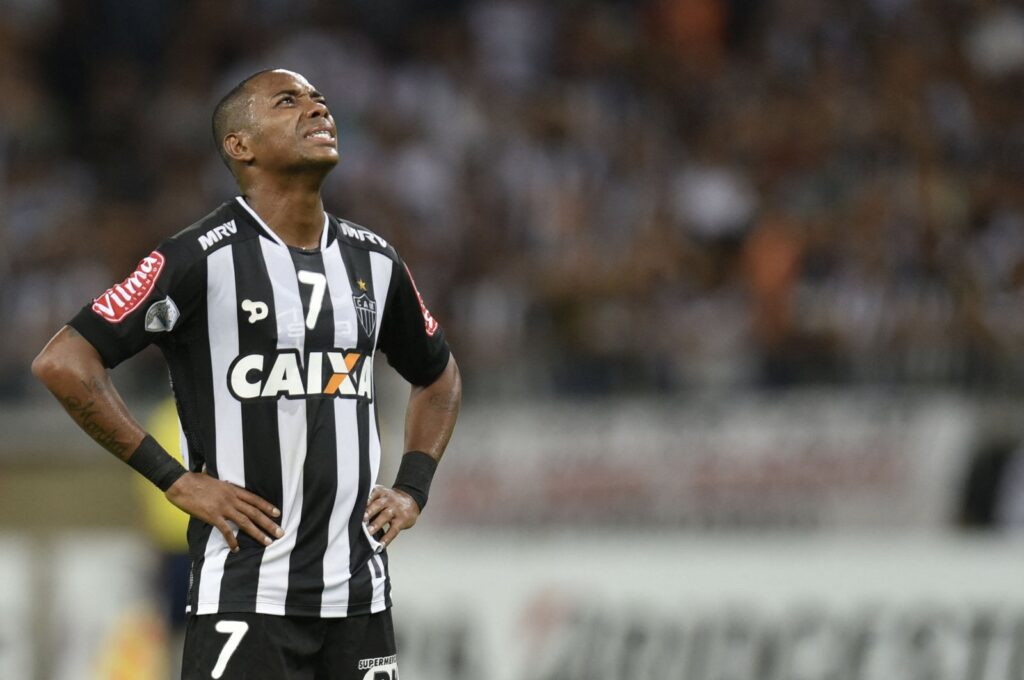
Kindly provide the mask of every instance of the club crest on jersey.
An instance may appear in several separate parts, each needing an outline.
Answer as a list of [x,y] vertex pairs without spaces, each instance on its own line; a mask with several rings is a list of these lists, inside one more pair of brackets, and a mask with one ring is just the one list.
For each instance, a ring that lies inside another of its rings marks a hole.
[[153,289],[165,262],[164,256],[155,250],[142,259],[135,270],[122,282],[113,286],[94,300],[91,309],[97,314],[111,323],[119,323],[146,300]]
[[367,336],[373,337],[377,317],[376,310],[376,302],[369,297],[368,293],[364,293],[358,296],[353,295],[353,300],[360,325]]
[[327,397],[372,399],[373,358],[353,350],[311,351],[304,365],[299,351],[293,349],[267,354],[250,354],[237,357],[228,370],[227,382],[231,394],[240,401],[260,399]]

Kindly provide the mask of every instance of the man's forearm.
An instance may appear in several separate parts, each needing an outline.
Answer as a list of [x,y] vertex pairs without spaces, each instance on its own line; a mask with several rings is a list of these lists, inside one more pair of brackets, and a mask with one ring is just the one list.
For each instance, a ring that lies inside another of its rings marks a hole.
[[450,356],[447,367],[430,386],[412,388],[406,414],[405,453],[392,488],[377,486],[372,492],[363,518],[371,535],[387,530],[379,539],[382,546],[388,546],[399,533],[414,526],[426,503],[432,477],[452,435],[461,403],[461,378],[454,357]]
[[440,460],[453,432],[460,408],[462,390],[460,374],[455,360],[452,355],[445,370],[431,385],[424,387],[414,387],[411,392],[406,414],[405,441],[405,451],[418,451],[426,453],[436,460]]
[[90,437],[107,450],[126,461],[136,449],[147,433],[132,416],[114,386],[96,350],[72,328],[64,327],[47,345],[32,363],[33,374],[51,391],[72,418]]
[[219,530],[231,551],[239,551],[236,527],[266,546],[284,533],[273,518],[281,517],[280,510],[264,499],[242,488],[200,473],[189,473],[151,438],[131,415],[112,382],[95,348],[70,327],[63,327],[31,364],[33,373],[57,398],[79,426],[99,444],[123,460],[163,491],[170,502],[185,512]]

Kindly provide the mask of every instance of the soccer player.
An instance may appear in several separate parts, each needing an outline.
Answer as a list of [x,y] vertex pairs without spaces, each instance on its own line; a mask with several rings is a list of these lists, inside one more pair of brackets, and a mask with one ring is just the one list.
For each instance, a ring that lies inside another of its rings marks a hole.
[[[214,109],[213,130],[220,154],[236,178],[242,194],[152,250],[132,274],[85,306],[46,346],[33,363],[33,371],[87,434],[161,488],[169,501],[190,515],[188,534],[191,568],[182,678],[395,680],[397,673],[386,546],[415,523],[427,500],[431,479],[451,435],[461,400],[461,379],[442,332],[420,297],[408,268],[383,237],[324,212],[320,186],[338,160],[336,128],[324,97],[301,75],[280,69],[254,74],[229,92]],[[152,343],[161,349],[168,364],[182,432],[184,467],[166,453],[129,413],[106,372]],[[405,449],[393,487],[374,486],[381,454],[373,382],[373,361],[377,348],[413,387],[406,411]]]

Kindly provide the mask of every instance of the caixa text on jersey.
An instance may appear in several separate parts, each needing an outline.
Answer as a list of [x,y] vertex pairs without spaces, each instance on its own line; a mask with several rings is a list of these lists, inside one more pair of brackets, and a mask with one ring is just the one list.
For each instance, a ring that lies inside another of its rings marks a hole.
[[266,354],[250,354],[238,356],[232,363],[228,371],[227,381],[231,394],[240,401],[259,399],[326,397],[361,398],[372,400],[373,357],[353,350],[309,351],[305,363],[297,348]]

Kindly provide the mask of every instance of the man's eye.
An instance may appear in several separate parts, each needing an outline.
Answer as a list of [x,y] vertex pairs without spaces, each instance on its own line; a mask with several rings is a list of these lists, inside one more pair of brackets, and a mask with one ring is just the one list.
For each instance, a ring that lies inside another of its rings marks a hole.
[[278,103],[279,105],[282,104],[286,104],[284,103],[290,104],[294,102],[294,101],[293,97],[289,96],[285,96],[280,99]]

